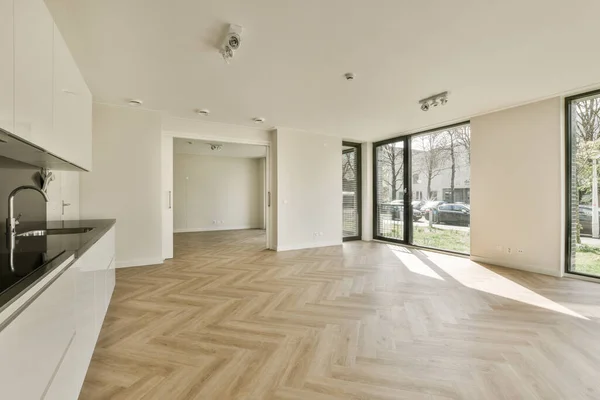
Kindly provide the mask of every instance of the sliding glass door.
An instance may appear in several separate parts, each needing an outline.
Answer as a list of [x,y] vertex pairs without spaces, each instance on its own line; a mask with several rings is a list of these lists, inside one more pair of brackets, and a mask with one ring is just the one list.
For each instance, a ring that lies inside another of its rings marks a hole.
[[567,251],[567,272],[595,277],[600,277],[600,218],[598,172],[598,167],[600,163],[600,91],[576,96],[566,99],[567,133],[566,143],[567,151]]
[[361,239],[361,145],[357,143],[343,142],[342,153],[342,166],[343,214],[343,224],[342,228],[344,241]]
[[377,239],[467,254],[470,250],[470,130],[468,122],[430,131],[375,143],[373,156],[374,162],[374,237]]
[[403,243],[408,234],[404,231],[407,227],[405,223],[407,212],[405,207],[407,196],[405,181],[406,163],[406,139],[398,139],[379,143],[374,147],[374,159],[375,163],[374,174],[375,191],[374,196],[374,235],[376,239],[390,240]]

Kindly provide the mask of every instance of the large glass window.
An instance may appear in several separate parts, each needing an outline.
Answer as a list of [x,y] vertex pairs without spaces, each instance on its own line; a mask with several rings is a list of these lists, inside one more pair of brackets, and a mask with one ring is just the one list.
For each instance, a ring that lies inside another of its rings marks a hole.
[[567,116],[568,120],[567,139],[567,176],[569,186],[567,215],[568,219],[568,272],[600,277],[600,219],[598,177],[598,165],[600,161],[600,93],[594,93],[575,97],[567,99]]
[[470,250],[470,129],[469,124],[463,124],[374,144],[374,164],[375,196],[374,219],[375,238],[468,254]]
[[360,215],[361,193],[360,144],[344,142],[342,150],[342,183],[343,197],[343,224],[342,228],[344,240],[359,240],[361,237],[361,220]]
[[[469,254],[470,246],[470,129],[468,124],[438,131],[411,136],[411,167],[413,176],[412,191],[412,244],[427,247]],[[422,198],[421,193],[429,194],[426,198]]]

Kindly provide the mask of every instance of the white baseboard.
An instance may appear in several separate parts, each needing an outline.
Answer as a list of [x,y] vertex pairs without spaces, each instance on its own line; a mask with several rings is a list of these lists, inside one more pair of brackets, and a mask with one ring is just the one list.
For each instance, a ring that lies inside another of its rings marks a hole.
[[197,228],[188,228],[174,229],[174,233],[187,233],[193,232],[216,231],[236,230],[257,229],[261,229],[261,228],[248,225],[241,226],[220,226]]
[[497,266],[510,268],[518,270],[552,276],[561,278],[563,276],[562,272],[558,271],[552,271],[516,262],[508,262],[500,260],[496,260],[485,257],[475,255],[471,255],[470,258],[472,261]]
[[164,259],[160,258],[148,258],[146,259],[140,259],[124,261],[117,261],[116,264],[116,268],[123,268],[143,266],[163,264]]
[[317,248],[322,247],[326,247],[342,245],[342,241],[338,241],[322,242],[315,242],[300,244],[289,245],[283,246],[277,246],[275,250],[279,252],[280,251],[298,250],[303,249]]

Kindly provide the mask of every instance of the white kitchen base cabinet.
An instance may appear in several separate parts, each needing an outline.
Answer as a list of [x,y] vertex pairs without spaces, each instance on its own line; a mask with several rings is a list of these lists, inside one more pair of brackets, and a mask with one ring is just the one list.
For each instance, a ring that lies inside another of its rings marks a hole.
[[2,398],[14,400],[28,400],[42,398],[55,373],[57,367],[75,335],[75,316],[74,275],[73,270],[67,268],[65,272],[44,291],[0,333],[0,353],[3,359],[0,363],[0,385],[2,392]]
[[114,263],[115,247],[115,227],[113,226],[91,247],[62,272],[62,274],[39,294],[33,294],[34,300],[0,332],[0,387],[2,391],[0,398],[14,400],[52,399],[59,400],[76,400],[79,395],[115,285]]

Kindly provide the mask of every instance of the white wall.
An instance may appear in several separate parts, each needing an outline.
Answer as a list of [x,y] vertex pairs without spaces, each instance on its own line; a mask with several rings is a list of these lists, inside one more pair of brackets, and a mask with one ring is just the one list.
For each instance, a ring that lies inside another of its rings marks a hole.
[[[342,139],[288,129],[278,129],[275,134],[277,169],[276,173],[278,210],[277,225],[277,250],[282,250],[337,245],[342,244],[342,166],[341,161]],[[315,232],[322,232],[321,236],[314,236]]]
[[[564,240],[563,217],[564,213],[563,162],[563,142],[562,101],[559,97],[478,117],[471,120],[471,174],[472,178],[471,193],[471,254],[473,260],[557,276],[562,276],[564,261]],[[506,254],[509,246],[513,254]]]
[[161,118],[159,112],[94,104],[93,109],[93,172],[82,173],[80,179],[80,211],[82,219],[105,218],[117,218],[117,238],[116,255],[117,267],[162,263],[161,210]]
[[262,159],[191,155],[187,154],[174,154],[174,222],[175,232],[239,229],[262,228],[264,223],[263,219],[264,177],[264,163]]

